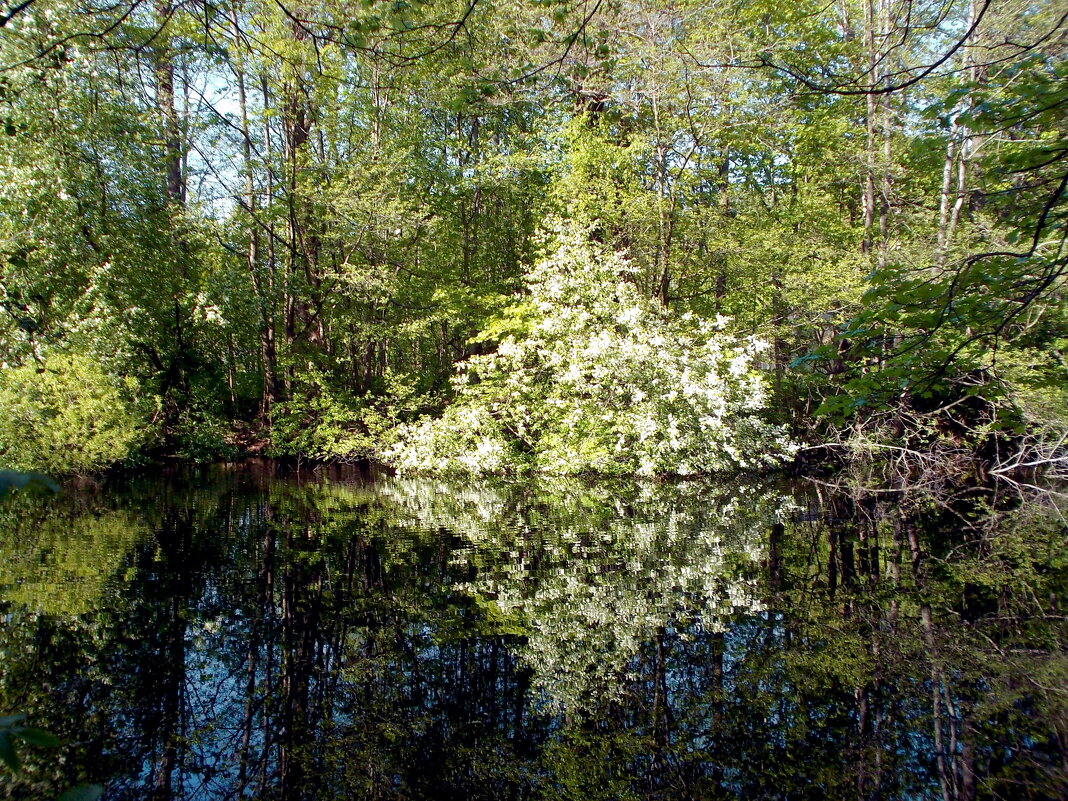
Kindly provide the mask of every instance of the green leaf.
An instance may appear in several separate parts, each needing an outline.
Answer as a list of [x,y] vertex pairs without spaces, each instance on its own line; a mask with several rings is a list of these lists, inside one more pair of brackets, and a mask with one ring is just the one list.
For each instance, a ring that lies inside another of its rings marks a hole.
[[65,790],[55,801],[96,801],[102,796],[104,789],[102,785],[96,784],[84,784]]
[[13,745],[9,731],[0,731],[0,761],[7,765],[12,772],[18,771],[20,765],[18,757]]
[[18,738],[28,743],[42,747],[54,748],[60,746],[60,739],[50,732],[41,729],[33,728],[19,728],[12,730],[12,734]]

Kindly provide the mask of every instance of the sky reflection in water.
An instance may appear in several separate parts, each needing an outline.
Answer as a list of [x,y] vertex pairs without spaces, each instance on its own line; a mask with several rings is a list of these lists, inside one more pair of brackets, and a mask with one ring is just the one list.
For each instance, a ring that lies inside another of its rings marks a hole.
[[65,742],[57,751],[23,748],[24,771],[0,780],[0,798],[49,800],[76,781],[102,781],[113,799],[553,798],[1054,798],[1066,784],[1066,686],[1064,528],[1055,514],[987,492],[943,506],[837,496],[810,483],[633,485],[562,482],[469,484],[398,478],[340,469],[288,474],[268,463],[146,477],[49,501],[16,498],[0,512],[0,708],[26,713]]

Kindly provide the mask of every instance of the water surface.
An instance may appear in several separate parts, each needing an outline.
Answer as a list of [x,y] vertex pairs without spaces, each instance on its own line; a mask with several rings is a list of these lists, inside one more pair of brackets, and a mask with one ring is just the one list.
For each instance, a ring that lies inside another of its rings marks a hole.
[[161,473],[46,500],[15,498],[0,508],[0,712],[20,711],[62,738],[59,750],[22,747],[23,770],[0,778],[0,798],[49,799],[81,780],[103,783],[108,799],[374,799],[1057,798],[1068,775],[1068,641],[1063,617],[1066,569],[1064,524],[1052,504],[989,488],[935,501],[833,491],[817,482],[635,485],[566,481],[462,483],[398,478],[354,470],[292,471],[263,463]]

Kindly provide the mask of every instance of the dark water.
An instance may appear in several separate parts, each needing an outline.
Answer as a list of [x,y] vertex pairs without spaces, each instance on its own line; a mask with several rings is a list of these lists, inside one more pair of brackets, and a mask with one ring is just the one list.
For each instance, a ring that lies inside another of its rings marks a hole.
[[373,799],[1058,798],[1068,775],[1068,631],[1063,617],[1068,563],[1065,526],[1053,503],[1003,490],[977,491],[938,501],[833,492],[818,483],[636,486],[550,482],[514,485],[406,480],[354,472],[283,474],[270,463],[147,477],[47,501],[13,499],[0,508],[0,712],[21,711],[64,742],[57,750],[21,746],[22,771],[0,777],[0,798],[51,799],[78,781],[101,782],[110,799]]

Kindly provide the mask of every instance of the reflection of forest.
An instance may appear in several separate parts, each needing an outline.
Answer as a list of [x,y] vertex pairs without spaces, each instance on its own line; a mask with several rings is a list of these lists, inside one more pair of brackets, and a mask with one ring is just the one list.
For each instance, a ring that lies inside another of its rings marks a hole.
[[139,482],[87,498],[8,506],[0,533],[0,703],[61,734],[64,754],[25,751],[26,769],[0,786],[5,798],[49,798],[78,779],[106,781],[110,798],[905,798],[1056,797],[1068,774],[1064,597],[1063,526],[1037,509],[991,496],[909,507],[888,495],[856,499],[766,486],[463,485],[335,473],[333,482],[279,477],[264,466]]

